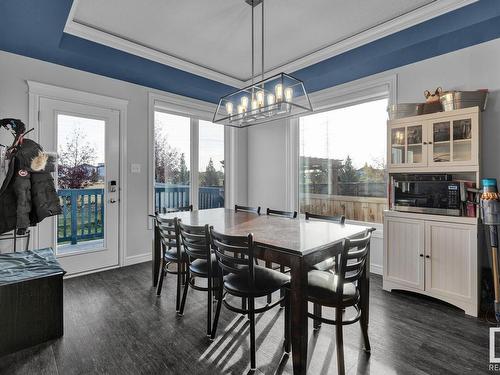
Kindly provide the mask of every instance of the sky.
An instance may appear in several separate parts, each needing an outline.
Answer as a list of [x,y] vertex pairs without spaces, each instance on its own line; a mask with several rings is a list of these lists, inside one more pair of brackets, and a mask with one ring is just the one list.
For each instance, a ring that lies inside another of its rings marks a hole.
[[60,155],[63,148],[72,137],[75,129],[80,128],[81,132],[84,136],[84,142],[89,144],[95,151],[95,156],[94,165],[100,163],[104,163],[105,157],[105,121],[96,119],[92,119],[67,115],[58,114],[57,125],[58,152]]
[[345,160],[348,154],[351,158],[355,167],[360,168],[374,160],[386,160],[387,127],[387,99],[369,102],[325,112],[300,117],[300,156],[341,159]]
[[[224,126],[205,121],[199,120],[199,171],[204,172],[211,157],[217,170],[221,170],[221,166],[220,161],[224,160]],[[190,119],[186,117],[160,112],[155,112],[155,119],[159,126],[154,129],[166,135],[168,142],[180,152],[185,154],[186,162],[189,167],[190,160]]]

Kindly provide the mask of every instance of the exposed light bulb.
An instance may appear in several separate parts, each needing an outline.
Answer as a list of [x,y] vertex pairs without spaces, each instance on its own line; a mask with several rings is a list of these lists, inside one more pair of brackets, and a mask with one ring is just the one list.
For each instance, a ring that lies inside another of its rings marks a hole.
[[260,90],[262,91],[257,91],[256,95],[256,99],[259,107],[263,107],[264,105],[264,91]]
[[267,95],[267,105],[274,105],[275,103],[275,95],[271,93]]
[[225,106],[226,112],[227,112],[229,116],[231,116],[233,112],[233,103],[231,102],[226,102]]
[[241,97],[241,104],[245,109],[248,108],[249,100],[250,99],[246,96],[242,96],[244,97]]
[[283,100],[283,85],[280,83],[275,86],[275,93],[276,101],[280,102],[281,101]]
[[293,97],[293,88],[289,87],[284,90],[285,101],[286,100],[287,102],[291,102]]
[[245,107],[242,105],[238,105],[237,108],[237,113],[240,115],[244,113],[245,111]]
[[253,99],[251,103],[251,109],[253,110],[257,110],[259,108],[259,104],[257,99]]

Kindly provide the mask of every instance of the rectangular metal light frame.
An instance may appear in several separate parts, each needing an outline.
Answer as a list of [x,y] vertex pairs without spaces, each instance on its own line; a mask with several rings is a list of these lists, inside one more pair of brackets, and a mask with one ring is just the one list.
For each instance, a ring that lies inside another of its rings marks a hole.
[[[216,111],[213,118],[213,122],[236,128],[244,128],[294,116],[313,111],[312,105],[304,85],[303,81],[285,73],[280,73],[273,76],[255,83],[222,97],[219,101]],[[257,91],[264,91],[264,105],[252,110],[250,104],[246,111],[240,114],[236,113],[230,115],[226,112],[225,103],[229,101],[228,98],[235,98],[236,102],[232,101],[234,110],[237,107],[237,100],[244,96],[250,96],[250,101]],[[284,95],[280,102],[275,98],[275,104],[265,104],[266,99],[268,94],[275,94],[274,91],[269,90],[269,84],[273,84],[273,89],[278,83],[282,83],[283,93],[286,88],[292,88],[294,93],[292,98],[289,102]],[[296,99],[300,99],[299,103]]]

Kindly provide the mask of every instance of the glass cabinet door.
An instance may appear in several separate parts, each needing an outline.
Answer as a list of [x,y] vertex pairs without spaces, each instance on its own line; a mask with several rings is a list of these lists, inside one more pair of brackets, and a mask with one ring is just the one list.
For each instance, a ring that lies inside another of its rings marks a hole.
[[432,123],[432,141],[433,145],[432,150],[432,162],[436,163],[445,162],[450,162],[451,150],[451,133],[450,131],[451,127],[449,121]]
[[470,161],[472,158],[472,122],[470,118],[468,119],[453,120],[453,161]]
[[391,131],[391,164],[405,164],[405,141],[406,127],[401,127],[399,128],[393,128]]
[[418,164],[423,162],[423,129],[422,125],[417,125],[413,126],[408,126],[406,130],[406,143],[407,147],[406,158],[406,162],[409,164]]

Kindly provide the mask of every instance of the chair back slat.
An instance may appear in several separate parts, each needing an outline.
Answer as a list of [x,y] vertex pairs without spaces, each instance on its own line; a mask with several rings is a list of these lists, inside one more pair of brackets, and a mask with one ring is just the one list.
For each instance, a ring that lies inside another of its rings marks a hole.
[[305,212],[305,216],[306,220],[314,219],[319,220],[328,221],[340,224],[345,224],[345,216],[343,215],[335,216],[331,216],[315,214],[307,212]]
[[372,230],[366,230],[364,237],[356,239],[346,239],[344,243],[344,247],[340,255],[339,263],[337,269],[339,279],[336,292],[341,296],[343,292],[343,284],[346,282],[355,282],[366,276],[366,269],[367,259],[369,259],[369,255],[371,235]]
[[162,244],[168,248],[172,248],[176,247],[179,242],[178,223],[178,218],[162,218],[160,215],[156,215],[155,222],[156,226],[158,227]]
[[210,258],[211,251],[209,225],[201,226],[193,226],[181,223],[183,222],[179,223],[180,236],[182,240],[182,245],[184,249],[188,256],[190,262],[197,259],[202,259],[206,260]]
[[266,214],[272,216],[276,216],[289,218],[293,219],[297,218],[297,211],[283,211],[267,208]]
[[193,211],[193,205],[187,205],[189,206],[184,206],[173,208],[163,208],[163,213],[171,213],[180,212]]
[[255,213],[258,215],[260,215],[261,208],[260,206],[256,207],[243,206],[239,205],[235,205],[235,210],[236,212],[241,211],[246,212]]
[[252,233],[247,236],[233,236],[225,235],[215,231],[211,228],[212,247],[215,251],[218,263],[221,269],[228,273],[241,274],[247,274],[248,283],[252,288],[255,284],[254,264],[253,245],[253,237]]

